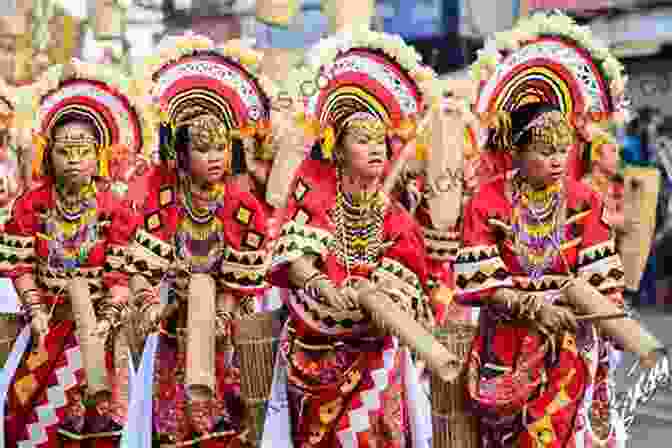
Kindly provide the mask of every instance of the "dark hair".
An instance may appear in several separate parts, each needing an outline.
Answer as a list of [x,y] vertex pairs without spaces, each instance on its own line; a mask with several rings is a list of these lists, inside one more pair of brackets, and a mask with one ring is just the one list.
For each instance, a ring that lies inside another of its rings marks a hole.
[[490,129],[488,138],[487,147],[498,150],[510,150],[514,147],[521,147],[531,143],[532,129],[524,130],[528,124],[543,114],[551,112],[559,112],[560,108],[556,105],[545,103],[529,103],[519,107],[514,111],[507,113],[503,112],[498,115],[498,122]]

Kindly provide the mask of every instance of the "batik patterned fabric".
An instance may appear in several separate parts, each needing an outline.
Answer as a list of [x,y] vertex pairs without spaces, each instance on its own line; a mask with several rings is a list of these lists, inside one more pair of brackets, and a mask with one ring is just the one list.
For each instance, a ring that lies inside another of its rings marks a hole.
[[[130,245],[127,268],[130,272],[143,274],[155,286],[173,284],[176,255],[176,238],[182,238],[181,244],[189,248],[193,271],[208,273],[216,280],[218,294],[230,294],[238,300],[238,314],[250,314],[258,308],[257,303],[269,289],[264,277],[269,262],[265,249],[267,241],[267,211],[253,194],[239,189],[233,184],[226,185],[220,207],[215,211],[213,220],[204,228],[195,226],[185,212],[176,174],[165,167],[159,167],[148,174],[148,193],[144,207],[144,220],[138,228]],[[211,417],[206,430],[194,428],[185,411],[186,402],[184,392],[185,335],[176,317],[163,323],[154,371],[154,438],[170,444],[187,442],[205,438],[213,443],[227,443],[241,432],[240,422],[243,410],[240,397],[240,378],[238,358],[229,344],[223,343],[218,347],[215,398],[210,404]],[[218,340],[225,342],[224,333],[228,333],[230,321],[220,320],[218,324]]]
[[[79,347],[74,331],[75,327],[64,292],[72,276],[83,276],[88,282],[92,300],[98,312],[104,305],[107,291],[114,286],[127,284],[128,277],[118,270],[120,260],[125,259],[125,252],[133,227],[128,205],[122,203],[106,192],[96,192],[96,241],[83,256],[77,258],[77,263],[68,270],[59,270],[48,264],[51,242],[45,229],[50,218],[49,211],[56,209],[54,185],[48,183],[25,194],[17,200],[5,234],[0,237],[0,270],[14,279],[28,273],[33,273],[44,302],[53,312],[45,349],[34,353],[25,353],[11,384],[7,404],[6,440],[9,446],[33,446],[43,448],[61,447],[58,430],[71,416],[83,410],[82,395],[85,379]],[[124,424],[128,398],[121,392],[128,383],[127,358],[121,363],[113,356],[122,352],[114,330],[108,340],[107,369],[113,392],[113,412],[117,423]],[[119,439],[112,435],[112,443]],[[87,433],[95,432],[93,427]]]
[[[460,251],[455,267],[458,299],[464,303],[482,306],[481,331],[475,340],[469,360],[470,394],[482,418],[482,441],[485,448],[514,447],[535,447],[556,448],[582,445],[586,437],[585,417],[592,404],[584,401],[587,390],[602,389],[605,367],[604,342],[591,324],[580,323],[578,333],[558,335],[552,344],[525,324],[511,319],[507,312],[488,304],[489,297],[498,288],[513,288],[524,293],[537,295],[547,301],[553,302],[561,296],[559,291],[568,280],[568,271],[561,257],[556,256],[541,278],[534,280],[527,276],[519,261],[512,239],[511,225],[512,205],[506,194],[511,187],[508,180],[501,179],[483,186],[466,208],[464,215],[463,247]],[[584,278],[599,290],[619,303],[623,286],[623,269],[614,248],[610,230],[603,218],[603,205],[595,193],[579,182],[567,179],[565,190],[567,208],[562,251],[572,273]],[[605,395],[603,391],[594,395],[596,401]],[[604,409],[605,401],[595,407]]]
[[[409,433],[407,404],[404,387],[400,352],[393,337],[382,336],[372,328],[369,320],[361,310],[335,311],[312,291],[292,289],[287,300],[291,312],[287,339],[280,349],[288,360],[290,406],[294,447],[408,447]],[[271,282],[280,287],[287,287],[287,270],[289,263],[302,256],[313,255],[319,258],[326,274],[338,286],[347,278],[347,269],[340,260],[334,235],[336,231],[335,216],[337,188],[336,168],[332,164],[310,160],[304,162],[298,170],[292,187],[284,224],[276,244],[270,274]],[[424,290],[427,274],[422,234],[418,226],[400,205],[393,203],[385,213],[383,225],[383,250],[375,264],[364,268],[352,267],[351,275],[369,278],[373,283],[394,277],[403,287],[407,301],[398,303],[420,322],[431,328],[433,321],[432,311]]]

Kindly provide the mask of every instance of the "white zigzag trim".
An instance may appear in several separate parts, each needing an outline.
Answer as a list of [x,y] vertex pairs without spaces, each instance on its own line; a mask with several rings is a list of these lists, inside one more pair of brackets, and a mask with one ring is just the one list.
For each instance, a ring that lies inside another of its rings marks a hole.
[[384,351],[383,356],[384,367],[371,372],[371,375],[374,382],[374,387],[362,393],[362,406],[357,409],[353,409],[349,414],[350,428],[337,434],[343,448],[357,448],[358,444],[357,439],[357,434],[370,429],[371,425],[369,417],[369,413],[380,408],[381,404],[380,398],[381,392],[387,388],[389,384],[389,371],[393,367],[394,359],[397,350],[396,343],[395,346]]
[[58,423],[58,418],[56,414],[56,410],[66,405],[67,401],[65,391],[77,384],[75,372],[81,369],[82,364],[81,359],[81,352],[79,346],[66,350],[67,365],[56,370],[57,384],[48,388],[46,392],[48,402],[35,408],[35,412],[38,417],[38,422],[28,425],[29,440],[20,441],[17,448],[34,448],[40,444],[48,442],[48,435],[46,429]]

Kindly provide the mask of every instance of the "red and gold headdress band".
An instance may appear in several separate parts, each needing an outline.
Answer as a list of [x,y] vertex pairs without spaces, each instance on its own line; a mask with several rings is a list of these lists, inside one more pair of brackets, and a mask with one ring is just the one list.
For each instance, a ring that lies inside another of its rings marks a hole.
[[[542,103],[556,106],[572,123],[580,117],[599,122],[612,120],[621,121],[627,117],[627,103],[624,96],[625,82],[622,65],[610,54],[608,48],[594,40],[589,28],[577,25],[571,18],[559,13],[540,13],[521,20],[513,30],[497,34],[494,39],[486,43],[485,48],[479,51],[478,59],[472,67],[472,75],[480,82],[475,110],[487,125],[499,129],[502,136],[506,136],[507,114],[528,103]],[[511,146],[512,141],[501,141],[502,147]],[[502,138],[513,140],[513,135]]]
[[109,176],[109,164],[112,157],[118,154],[138,153],[142,151],[143,139],[141,119],[133,104],[130,93],[122,92],[121,87],[127,81],[121,73],[108,71],[102,67],[89,65],[73,59],[70,64],[48,72],[37,84],[35,88],[39,103],[36,118],[34,138],[36,152],[33,162],[33,174],[39,176],[46,173],[44,164],[48,161],[45,152],[55,126],[67,120],[75,120],[80,119],[92,124],[98,137],[99,176]]
[[420,56],[398,36],[366,30],[361,30],[351,34],[338,36],[323,41],[311,52],[315,57],[310,70],[295,72],[290,82],[299,84],[319,80],[320,90],[306,100],[305,115],[300,118],[310,138],[320,139],[324,158],[330,159],[335,141],[348,117],[359,112],[365,112],[384,123],[390,136],[396,136],[406,140],[414,136],[417,118],[427,107],[419,84],[436,78],[432,70],[420,64]]
[[200,110],[199,115],[213,115],[221,122],[229,136],[241,137],[255,137],[264,145],[270,145],[270,99],[275,86],[259,73],[261,54],[245,47],[240,42],[230,41],[219,47],[206,37],[188,34],[176,39],[172,46],[163,51],[157,58],[150,58],[145,72],[150,74],[149,83],[153,100],[160,106],[160,121],[172,128],[183,125],[197,116],[193,111]]

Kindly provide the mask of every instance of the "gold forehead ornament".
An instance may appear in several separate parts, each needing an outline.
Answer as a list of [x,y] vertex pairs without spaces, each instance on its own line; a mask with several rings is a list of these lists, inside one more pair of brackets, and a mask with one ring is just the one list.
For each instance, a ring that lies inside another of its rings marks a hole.
[[348,131],[359,132],[370,139],[376,141],[383,141],[387,134],[387,128],[384,122],[378,119],[372,118],[360,118],[358,119],[354,119],[348,123],[347,122],[346,129]]
[[559,111],[553,111],[540,114],[519,132],[516,135],[513,140],[514,145],[529,130],[531,143],[549,145],[554,147],[571,145],[574,140],[574,133],[572,128],[564,114]]

